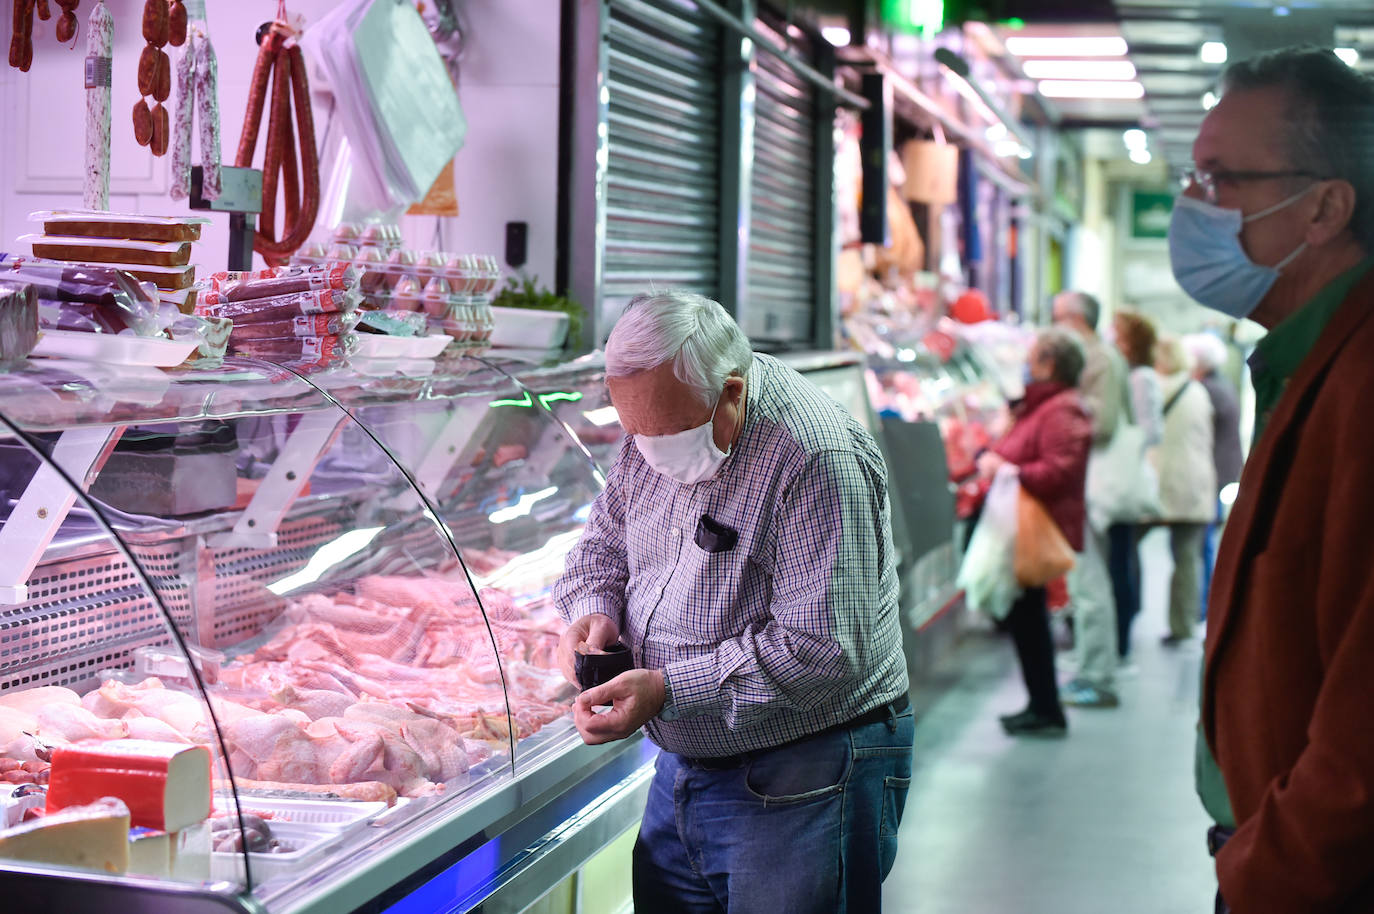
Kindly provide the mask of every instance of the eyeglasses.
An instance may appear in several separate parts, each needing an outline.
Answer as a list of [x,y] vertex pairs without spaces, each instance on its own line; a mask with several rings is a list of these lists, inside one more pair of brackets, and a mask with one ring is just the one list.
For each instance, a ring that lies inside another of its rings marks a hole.
[[1238,184],[1242,182],[1285,178],[1302,177],[1324,180],[1321,175],[1307,170],[1245,171],[1209,170],[1193,168],[1185,171],[1182,176],[1182,188],[1185,193],[1194,188],[1200,189],[1206,202],[1214,205],[1217,201],[1217,193],[1218,187]]

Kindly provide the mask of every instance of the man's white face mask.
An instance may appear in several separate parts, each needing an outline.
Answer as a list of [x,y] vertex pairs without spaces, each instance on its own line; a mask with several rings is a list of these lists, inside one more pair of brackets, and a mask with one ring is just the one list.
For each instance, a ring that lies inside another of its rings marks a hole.
[[730,451],[722,452],[714,442],[714,417],[719,404],[719,397],[709,420],[703,425],[673,434],[657,436],[635,435],[634,440],[642,456],[652,469],[683,484],[691,485],[711,478],[729,455]]

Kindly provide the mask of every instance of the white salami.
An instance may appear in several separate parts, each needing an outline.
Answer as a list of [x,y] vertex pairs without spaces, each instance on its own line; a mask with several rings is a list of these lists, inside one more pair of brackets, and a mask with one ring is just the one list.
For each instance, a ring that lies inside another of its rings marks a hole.
[[84,191],[84,207],[89,210],[106,211],[109,206],[111,131],[111,83],[114,28],[113,18],[103,0],[97,1],[88,20],[88,43],[86,65],[87,106],[86,111],[86,141]]
[[193,81],[194,45],[195,38],[193,32],[177,63],[176,84],[177,98],[174,113],[173,135],[171,164],[172,176],[170,195],[173,200],[183,200],[189,197],[191,186],[191,148],[193,105],[195,93],[195,85]]
[[188,198],[191,187],[191,149],[193,116],[199,123],[199,139],[202,170],[201,197],[206,200],[216,199],[221,192],[218,89],[217,84],[217,60],[209,38],[203,0],[192,0],[187,6],[190,22],[187,42],[178,66],[178,95],[174,127],[172,199]]
[[202,165],[202,197],[208,201],[219,197],[221,186],[220,168],[221,162],[220,131],[220,116],[218,98],[217,58],[202,19],[197,27],[195,40],[192,45],[196,54],[195,69],[197,116],[200,129],[199,146]]

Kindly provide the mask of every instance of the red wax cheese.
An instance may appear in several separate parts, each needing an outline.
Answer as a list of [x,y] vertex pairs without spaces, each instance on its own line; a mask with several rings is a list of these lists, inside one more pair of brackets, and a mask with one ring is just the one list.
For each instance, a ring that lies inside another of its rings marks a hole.
[[211,777],[210,752],[203,746],[125,739],[96,744],[63,746],[54,749],[46,807],[49,812],[92,802],[100,797],[115,796],[128,805],[132,825],[170,832],[199,823],[208,817],[211,807]]

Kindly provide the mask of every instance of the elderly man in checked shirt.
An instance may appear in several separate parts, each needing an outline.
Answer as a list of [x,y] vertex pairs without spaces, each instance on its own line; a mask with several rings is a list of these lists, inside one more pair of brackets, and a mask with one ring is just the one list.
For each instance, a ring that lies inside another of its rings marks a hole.
[[718,303],[690,293],[670,292],[637,297],[614,328],[606,347],[607,384],[627,437],[554,594],[559,612],[571,623],[559,646],[564,673],[575,683],[574,654],[624,643],[636,667],[579,696],[574,722],[589,745],[622,739],[642,727],[661,750],[634,854],[635,910],[647,912],[869,912],[881,910],[881,883],[892,865],[910,776],[914,726],[899,626],[898,591],[884,460],[871,435],[856,420],[796,372],[771,357],[754,354],[740,328]]

